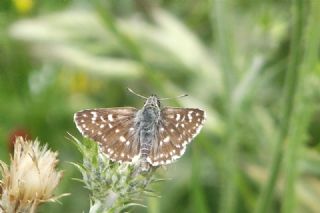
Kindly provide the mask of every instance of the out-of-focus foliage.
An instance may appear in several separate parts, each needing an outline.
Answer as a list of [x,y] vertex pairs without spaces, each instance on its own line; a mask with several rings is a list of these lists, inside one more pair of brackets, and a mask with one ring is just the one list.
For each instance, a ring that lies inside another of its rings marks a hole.
[[320,212],[318,198],[320,194],[319,111],[320,83],[319,72],[320,2],[316,0],[266,1],[240,0],[234,1],[211,0],[207,1],[123,0],[63,1],[1,0],[0,8],[0,160],[9,160],[9,145],[12,135],[23,134],[49,144],[50,149],[59,151],[60,166],[65,172],[57,193],[72,193],[61,200],[61,205],[49,204],[42,206],[41,212],[87,212],[89,205],[88,193],[81,184],[71,179],[80,177],[79,172],[67,162],[80,162],[79,154],[66,138],[67,132],[80,136],[73,123],[73,113],[84,108],[126,106],[142,107],[143,100],[128,93],[126,87],[132,88],[145,96],[155,93],[162,97],[172,97],[186,93],[190,97],[163,102],[163,105],[203,108],[207,113],[207,120],[203,130],[188,148],[186,153],[180,160],[164,169],[158,170],[158,175],[173,178],[154,187],[163,196],[159,199],[154,198],[144,201],[148,208],[133,208],[134,212],[264,212],[267,205],[268,212]]

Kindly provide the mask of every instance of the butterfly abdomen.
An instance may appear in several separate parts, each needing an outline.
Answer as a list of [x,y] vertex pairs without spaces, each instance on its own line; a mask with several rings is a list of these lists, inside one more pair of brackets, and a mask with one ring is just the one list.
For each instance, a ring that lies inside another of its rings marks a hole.
[[[139,136],[140,138],[140,153],[141,167],[142,171],[146,171],[149,170],[150,165],[149,164],[148,159],[150,155],[152,149],[154,138],[154,129],[147,124],[145,124],[145,126],[141,128]],[[144,125],[143,123],[142,126]]]

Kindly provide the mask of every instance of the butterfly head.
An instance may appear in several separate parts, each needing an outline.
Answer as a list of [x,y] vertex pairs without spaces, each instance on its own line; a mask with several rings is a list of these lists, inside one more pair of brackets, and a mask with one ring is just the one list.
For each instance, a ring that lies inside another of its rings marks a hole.
[[146,101],[144,105],[144,108],[154,108],[159,109],[160,107],[160,103],[159,98],[155,95],[151,95]]

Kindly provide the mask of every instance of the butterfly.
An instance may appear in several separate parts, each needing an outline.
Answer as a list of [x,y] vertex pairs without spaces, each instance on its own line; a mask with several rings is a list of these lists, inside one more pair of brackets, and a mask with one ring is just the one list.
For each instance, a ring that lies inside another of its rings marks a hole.
[[125,162],[132,163],[138,161],[145,165],[145,171],[149,165],[154,167],[169,164],[182,156],[185,152],[187,146],[200,131],[205,120],[205,111],[194,108],[187,108],[161,107],[160,100],[156,95],[152,95],[146,98],[144,106],[139,110],[132,107],[101,108],[93,109],[85,109],[74,114],[74,121],[76,126],[83,136],[89,138],[98,143],[101,149],[109,159],[120,163]]

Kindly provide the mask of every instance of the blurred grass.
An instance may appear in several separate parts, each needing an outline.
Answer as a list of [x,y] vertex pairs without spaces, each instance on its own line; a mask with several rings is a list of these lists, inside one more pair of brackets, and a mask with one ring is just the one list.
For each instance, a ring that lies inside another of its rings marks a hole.
[[[242,0],[236,1],[152,1],[142,0],[128,1],[124,0],[110,1],[33,1],[30,8],[20,9],[15,1],[4,0],[0,5],[0,73],[0,159],[9,160],[8,136],[20,128],[32,136],[38,138],[60,153],[60,166],[66,172],[58,193],[71,192],[72,196],[61,199],[62,205],[51,204],[43,206],[40,212],[80,212],[88,210],[88,195],[82,185],[70,179],[80,175],[66,162],[81,160],[77,152],[65,138],[67,131],[79,136],[72,121],[72,114],[79,109],[95,107],[133,106],[142,107],[142,101],[128,94],[125,88],[130,87],[145,95],[155,93],[162,97],[171,97],[188,92],[189,97],[162,103],[171,106],[196,107],[206,110],[208,118],[203,131],[188,148],[186,154],[176,163],[158,171],[159,176],[170,177],[169,181],[154,187],[163,197],[146,201],[149,209],[133,208],[134,212],[320,212],[320,205],[316,198],[320,196],[319,115],[320,86],[319,75],[319,25],[320,4],[317,0],[267,1]],[[301,73],[296,82],[290,75],[296,71]],[[296,8],[298,14],[289,12],[291,7]],[[288,86],[288,78],[294,81]]]
[[320,31],[317,25],[320,18],[318,11],[320,10],[320,4],[315,1],[311,1],[310,4],[309,15],[307,18],[307,24],[304,30],[304,41],[302,46],[304,54],[301,61],[301,65],[297,68],[301,70],[301,82],[298,86],[298,93],[294,103],[296,109],[292,119],[293,126],[289,138],[288,151],[285,156],[286,160],[285,164],[286,170],[285,198],[282,212],[288,213],[293,212],[297,205],[296,203],[295,188],[296,190],[295,182],[297,181],[298,169],[297,163],[299,162],[302,147],[306,140],[307,136],[306,134],[308,126],[312,119],[312,115],[315,111],[316,107],[310,97],[308,88],[308,75],[313,74],[312,70],[316,67],[318,52]]
[[235,211],[236,188],[236,184],[238,176],[236,161],[237,157],[237,143],[236,138],[237,130],[235,122],[238,105],[233,103],[233,98],[234,88],[236,83],[237,73],[234,66],[234,61],[232,57],[232,46],[231,29],[232,27],[230,18],[229,1],[221,1],[217,0],[211,2],[212,8],[211,14],[213,24],[212,28],[217,30],[216,36],[219,59],[220,62],[224,85],[225,84],[223,97],[224,111],[226,121],[226,125],[223,140],[226,142],[225,149],[224,165],[221,166],[224,168],[223,181],[224,179],[220,205],[220,212],[224,212],[227,213]]
[[[301,54],[303,22],[303,10],[304,10],[302,1],[297,0],[293,0],[291,8],[292,11],[291,15],[292,25],[289,62],[288,63],[288,69],[285,76],[285,80],[283,90],[283,100],[281,108],[280,119],[280,129],[277,137],[270,169],[268,179],[266,184],[264,187],[259,200],[257,204],[257,212],[270,212],[269,208],[272,196],[275,189],[275,184],[278,177],[283,156],[284,152],[284,144],[287,138],[290,127],[290,123],[292,122],[292,112],[294,109],[294,100],[296,96],[297,88],[301,80],[299,74]],[[290,146],[289,144],[289,151],[293,149],[294,145]],[[293,139],[290,143],[294,143]]]

